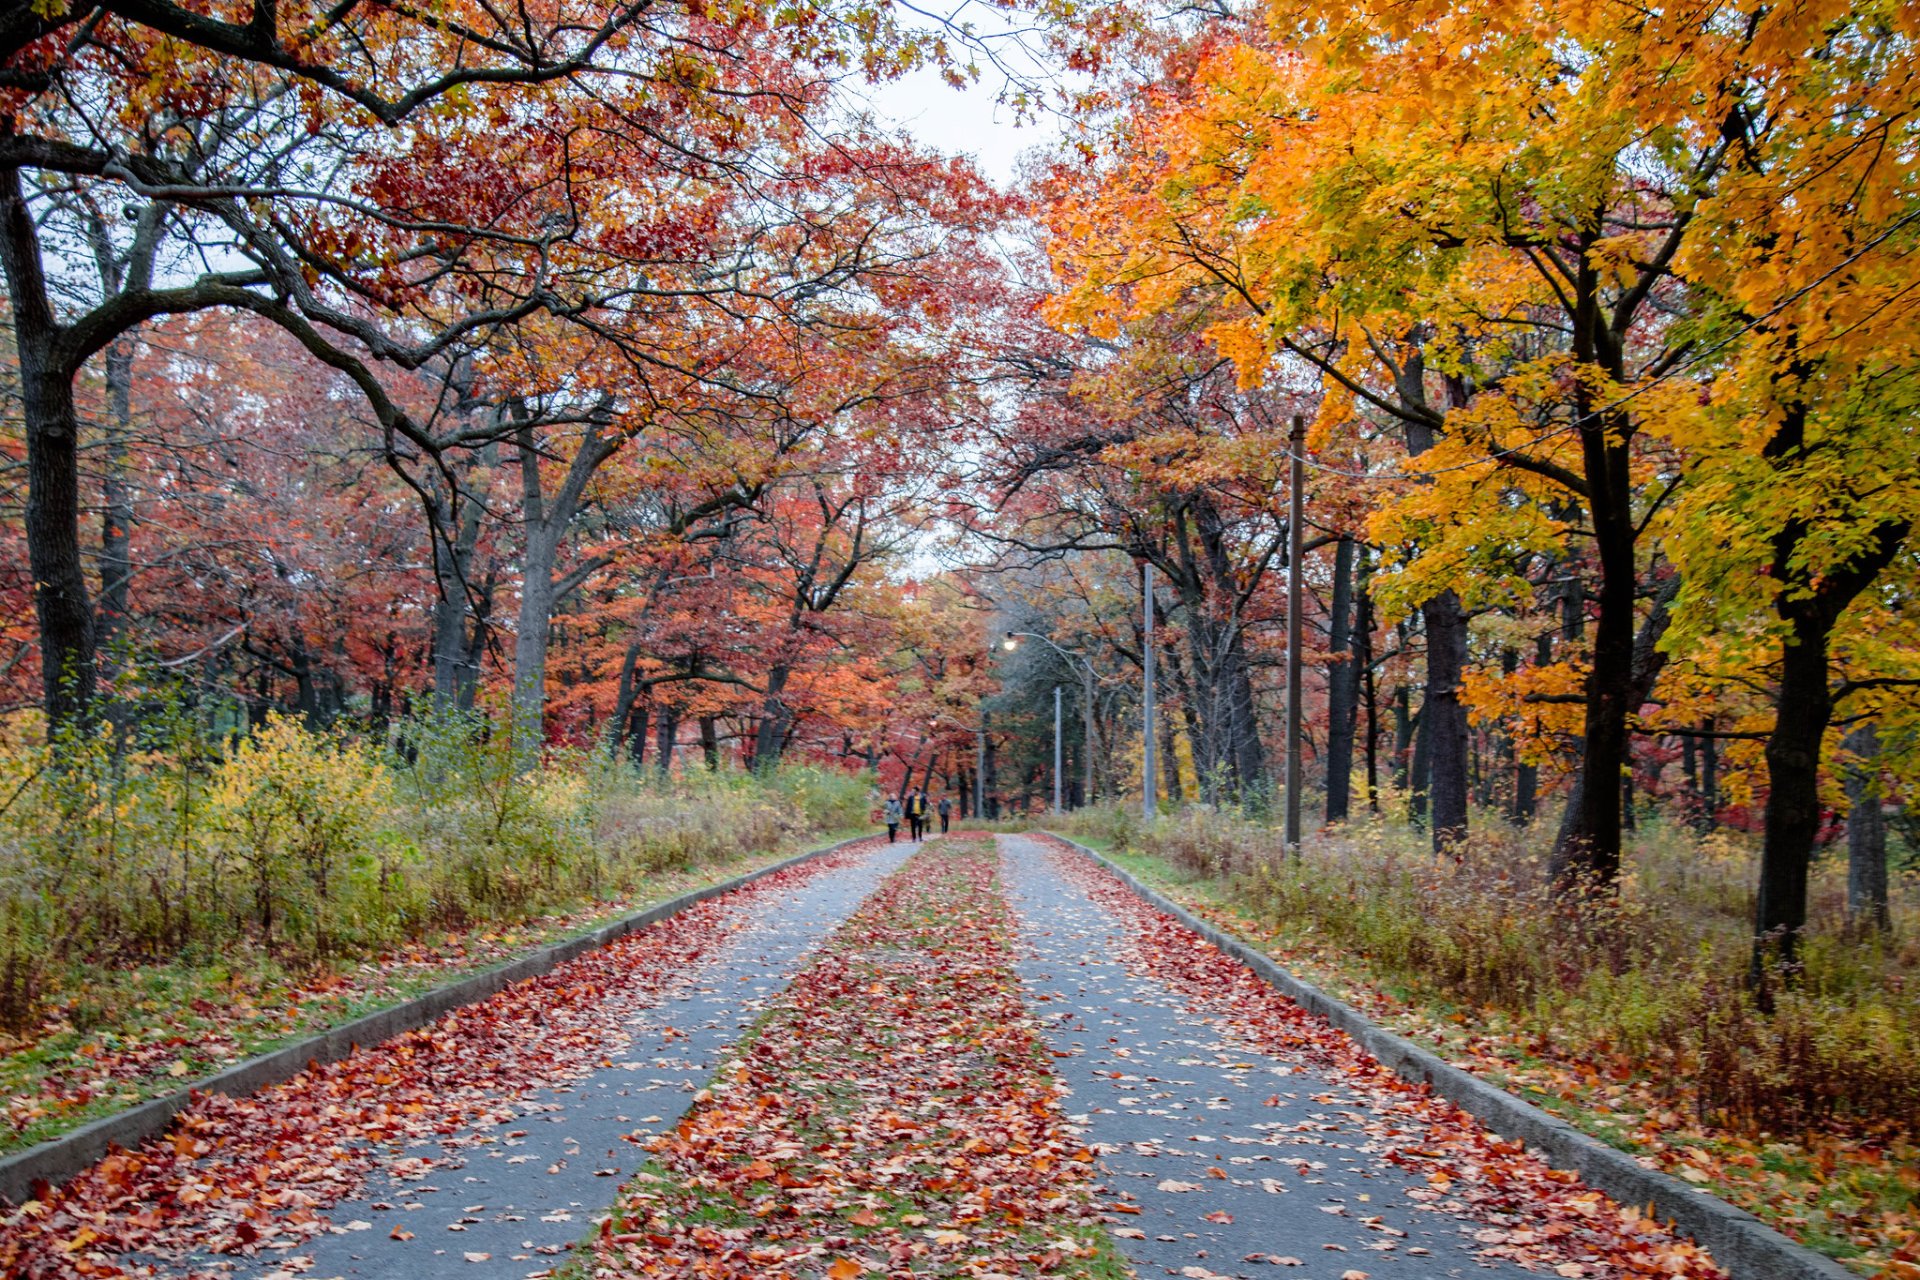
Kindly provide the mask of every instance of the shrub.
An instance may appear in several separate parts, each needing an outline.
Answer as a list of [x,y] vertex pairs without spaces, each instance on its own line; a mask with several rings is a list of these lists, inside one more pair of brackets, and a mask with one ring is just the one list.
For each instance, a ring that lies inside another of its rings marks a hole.
[[314,955],[329,953],[348,936],[362,931],[364,941],[383,941],[383,936],[364,937],[364,930],[387,913],[378,911],[379,877],[371,877],[363,852],[387,800],[388,776],[373,754],[337,735],[310,732],[291,719],[274,716],[261,731],[232,745],[208,782],[205,803],[212,852],[240,869],[251,888],[251,920],[269,949],[279,940]]
[[529,769],[480,715],[452,715],[400,725],[386,743],[371,743],[276,716],[254,733],[218,742],[202,708],[157,694],[135,714],[64,739],[51,752],[29,716],[0,728],[0,1030],[22,1034],[40,1023],[50,1002],[65,1000],[74,1026],[94,1015],[72,992],[90,987],[112,1008],[99,979],[134,961],[207,963],[243,952],[246,964],[298,967],[379,950],[441,926],[518,922],[631,892],[653,874],[780,847],[825,831],[865,826],[870,779],[819,768],[790,767],[767,779],[698,770],[666,782],[597,753],[557,750]]

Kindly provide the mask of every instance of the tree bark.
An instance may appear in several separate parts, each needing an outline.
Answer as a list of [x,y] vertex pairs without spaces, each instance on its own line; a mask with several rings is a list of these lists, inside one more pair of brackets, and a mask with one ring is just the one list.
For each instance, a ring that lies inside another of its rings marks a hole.
[[1352,587],[1355,544],[1351,537],[1342,537],[1336,546],[1329,641],[1333,665],[1329,674],[1328,723],[1326,762],[1326,819],[1329,823],[1347,820],[1350,811],[1352,750],[1360,674],[1352,641]]
[[[458,494],[449,498],[436,487],[428,516],[435,526],[432,537],[436,595],[433,607],[433,708],[442,713],[459,705],[461,685],[467,673],[463,670],[471,648],[467,622],[474,607],[470,599],[472,558],[481,526],[481,503],[469,500],[461,503]],[[458,524],[448,536],[442,536],[456,506],[460,508]]]
[[[755,739],[753,767],[756,773],[769,774],[779,766],[786,747],[788,733],[793,722],[793,712],[784,700],[783,694],[792,674],[792,667],[782,662],[770,669],[767,680],[762,713]],[[798,630],[797,617],[791,629]]]
[[96,682],[96,636],[79,538],[80,510],[78,451],[79,426],[73,391],[74,369],[62,355],[36,228],[17,168],[0,170],[0,256],[12,308],[27,452],[28,495],[23,520],[41,648],[43,696],[49,737],[57,736],[92,715]]
[[515,754],[524,764],[536,759],[544,744],[545,678],[554,609],[560,598],[579,582],[557,583],[554,576],[560,547],[580,511],[589,483],[602,464],[616,452],[622,440],[594,415],[577,446],[561,485],[549,500],[540,473],[541,456],[525,406],[516,402],[509,408],[517,424],[514,438],[519,451],[522,487],[523,555],[522,591],[516,629],[512,699]]
[[1877,525],[1862,549],[1844,566],[1829,568],[1798,591],[1785,589],[1804,573],[1797,571],[1798,549],[1811,530],[1796,520],[1774,538],[1773,577],[1783,585],[1774,607],[1789,627],[1775,703],[1775,724],[1766,744],[1769,786],[1765,807],[1759,891],[1756,900],[1751,981],[1764,993],[1767,968],[1776,962],[1791,979],[1807,911],[1807,882],[1821,814],[1818,782],[1822,742],[1832,716],[1829,662],[1830,638],[1846,608],[1889,565],[1907,538],[1910,526],[1902,520]]
[[1468,622],[1457,595],[1450,589],[1428,601],[1422,609],[1427,635],[1426,687],[1421,718],[1421,737],[1427,751],[1429,799],[1434,850],[1441,851],[1465,837],[1468,829],[1468,716],[1460,695],[1467,654]]
[[1847,905],[1850,929],[1857,935],[1889,932],[1892,928],[1885,823],[1879,779],[1879,742],[1876,728],[1870,721],[1851,731],[1845,744],[1854,757],[1846,776],[1846,792],[1849,804],[1847,827],[1849,860]]
[[131,391],[135,343],[130,335],[124,335],[110,344],[105,353],[106,388],[108,403],[108,434],[102,481],[100,576],[101,590],[97,608],[97,643],[111,655],[129,620],[132,571],[132,530],[135,518],[133,491],[128,474],[127,455],[132,426]]
[[1361,562],[1354,640],[1355,675],[1363,690],[1366,715],[1366,729],[1364,737],[1366,768],[1366,794],[1369,811],[1377,814],[1379,809],[1378,741],[1379,737],[1378,699],[1372,647],[1373,615],[1368,579],[1368,562],[1364,555]]
[[656,748],[656,771],[662,779],[669,777],[679,726],[680,712],[677,706],[666,704],[657,709]]

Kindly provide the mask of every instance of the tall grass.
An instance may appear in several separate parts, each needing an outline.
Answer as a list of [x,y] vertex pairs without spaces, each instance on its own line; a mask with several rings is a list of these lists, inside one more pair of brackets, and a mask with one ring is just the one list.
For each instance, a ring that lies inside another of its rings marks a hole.
[[1898,878],[1892,938],[1850,936],[1844,922],[1844,865],[1829,857],[1815,871],[1811,931],[1792,983],[1774,974],[1772,1009],[1764,1012],[1745,981],[1755,854],[1746,838],[1724,832],[1701,837],[1673,823],[1645,822],[1632,842],[1618,898],[1567,906],[1546,893],[1544,832],[1485,820],[1457,858],[1435,858],[1420,833],[1376,819],[1307,840],[1299,858],[1287,857],[1278,831],[1231,815],[1195,809],[1144,827],[1130,814],[1098,809],[1069,820],[1077,829],[1163,860],[1185,876],[1207,880],[1243,913],[1295,946],[1353,958],[1379,983],[1412,1001],[1459,1011],[1471,1021],[1491,1014],[1546,1056],[1581,1062],[1609,1077],[1648,1080],[1710,1122],[1753,1133],[1912,1132],[1920,1112],[1920,883],[1911,871]]
[[14,740],[0,739],[0,1031],[26,1032],[100,966],[220,962],[249,949],[291,970],[368,954],[439,929],[520,921],[630,894],[650,875],[792,844],[810,835],[859,827],[867,817],[867,779],[824,770],[790,768],[767,780],[699,769],[666,781],[589,752],[558,752],[524,772],[505,740],[474,719],[404,725],[382,742],[314,731],[280,718],[251,735],[215,742],[162,708],[128,737],[108,726],[50,751],[23,725]]

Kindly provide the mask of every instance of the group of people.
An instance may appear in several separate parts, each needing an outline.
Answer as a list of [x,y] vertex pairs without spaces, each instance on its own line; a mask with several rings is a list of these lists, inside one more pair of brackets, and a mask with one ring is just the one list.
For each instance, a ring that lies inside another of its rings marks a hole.
[[936,807],[932,804],[924,788],[916,788],[903,797],[891,797],[886,802],[884,816],[890,843],[895,842],[903,819],[908,823],[910,841],[920,841],[928,834],[933,814],[937,812],[941,833],[946,834],[949,828],[953,807],[951,797],[941,795]]

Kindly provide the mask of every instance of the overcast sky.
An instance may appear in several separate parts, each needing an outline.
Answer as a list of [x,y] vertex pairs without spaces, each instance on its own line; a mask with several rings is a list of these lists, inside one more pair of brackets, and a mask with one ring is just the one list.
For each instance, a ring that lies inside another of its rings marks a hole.
[[[1024,40],[1006,12],[982,0],[949,0],[925,5],[924,12],[937,12],[957,27],[970,27],[978,44],[970,54],[982,70],[979,81],[960,91],[949,87],[936,70],[926,69],[888,84],[862,87],[860,94],[883,120],[908,129],[924,143],[946,153],[972,156],[986,176],[1003,187],[1015,176],[1019,153],[1059,137],[1061,123],[1057,116],[1043,112],[1039,120],[1016,126],[1014,111],[994,101],[1012,73],[1030,85],[1043,85],[1058,79],[1060,70],[1046,65],[1046,55],[1035,48],[1043,42],[1027,27]],[[962,39],[951,41],[962,62],[969,56]]]
[[963,91],[950,88],[935,71],[929,69],[869,90],[870,99],[880,119],[905,127],[923,142],[946,153],[972,156],[985,176],[1004,187],[1014,176],[1018,154],[1057,135],[1057,121],[1051,116],[1016,128],[1012,110],[995,103],[997,87],[982,81]]

